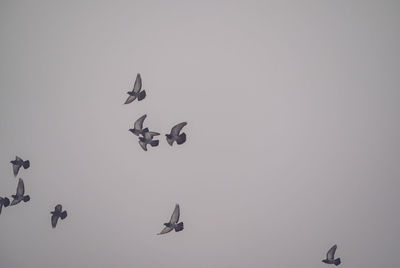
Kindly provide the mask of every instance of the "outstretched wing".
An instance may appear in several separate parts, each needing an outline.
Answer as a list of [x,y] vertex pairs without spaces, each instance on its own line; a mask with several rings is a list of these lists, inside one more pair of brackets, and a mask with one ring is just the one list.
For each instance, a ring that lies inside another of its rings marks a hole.
[[62,205],[60,204],[58,204],[55,208],[55,212],[60,212],[61,214],[62,209]]
[[22,165],[14,164],[13,165],[13,173],[15,177],[18,175],[19,170],[21,166]]
[[143,128],[143,123],[147,115],[146,114],[144,115],[135,121],[134,125],[134,129],[139,130],[141,131]]
[[171,223],[175,224],[178,223],[180,215],[180,209],[179,204],[176,204],[175,208],[171,217],[170,222]]
[[171,135],[176,136],[178,136],[182,128],[187,125],[187,122],[184,122],[180,123],[174,126],[171,130]]
[[142,87],[142,82],[141,77],[139,72],[137,75],[133,89],[134,94],[135,93],[139,93]]
[[144,134],[144,138],[147,140],[151,140],[154,136],[156,136],[160,135],[160,133],[148,131],[149,132],[145,132]]
[[136,99],[136,95],[129,95],[129,96],[126,100],[124,104],[128,104],[132,102]]
[[52,229],[53,228],[55,228],[57,224],[59,216],[55,213],[54,213],[51,218]]
[[174,229],[171,227],[166,227],[159,233],[157,234],[160,235],[168,233]]
[[334,245],[327,253],[327,259],[330,260],[334,260],[335,250],[336,252],[337,246],[338,245]]
[[24,183],[22,179],[20,178],[18,182],[18,184],[16,194],[18,196],[23,196],[25,191],[24,188]]
[[141,146],[144,151],[147,151],[147,144],[145,142],[139,141],[140,146]]

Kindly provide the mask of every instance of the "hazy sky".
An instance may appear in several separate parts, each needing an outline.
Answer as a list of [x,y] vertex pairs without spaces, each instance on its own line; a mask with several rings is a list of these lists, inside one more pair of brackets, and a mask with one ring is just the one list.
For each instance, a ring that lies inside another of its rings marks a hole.
[[[13,176],[10,161],[17,155],[31,161],[31,168],[19,171],[32,201],[4,209],[0,217],[0,268],[68,267],[219,268],[267,267],[282,268],[309,268],[328,267],[321,261],[332,244],[338,243],[337,256],[342,258],[342,267],[362,268],[399,267],[400,231],[400,119],[400,2],[396,1],[93,1],[0,1],[0,196],[10,196],[15,193],[17,181]],[[145,125],[161,134],[159,147],[144,152],[128,130],[142,114],[147,114]],[[175,203],[180,203],[185,231],[156,236],[172,213]],[[187,120],[185,145],[169,147],[164,136],[174,124]],[[127,105],[123,104],[138,72],[142,75],[146,99]],[[50,223],[50,212],[60,202],[70,215],[53,230]]]

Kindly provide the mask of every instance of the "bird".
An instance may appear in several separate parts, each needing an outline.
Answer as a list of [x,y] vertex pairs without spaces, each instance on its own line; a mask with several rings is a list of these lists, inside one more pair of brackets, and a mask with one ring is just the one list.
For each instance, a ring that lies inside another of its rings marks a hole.
[[67,212],[66,210],[62,211],[62,206],[63,205],[60,204],[56,205],[54,211],[51,211],[50,214],[52,214],[51,219],[52,228],[55,228],[57,224],[59,218],[61,218],[61,220],[65,219],[67,216]]
[[16,159],[9,162],[13,164],[13,171],[15,178],[18,174],[19,170],[21,167],[21,166],[25,169],[29,168],[30,166],[30,161],[28,160],[24,161],[24,160],[17,156],[16,155]]
[[149,144],[153,147],[155,147],[159,145],[159,140],[153,140],[153,137],[156,136],[160,135],[160,133],[148,131],[143,133],[143,137],[139,137],[139,143],[143,150],[146,151],[147,151],[147,145]]
[[175,232],[178,232],[183,230],[184,229],[184,225],[183,222],[178,223],[179,221],[180,213],[180,209],[179,204],[176,204],[175,208],[173,212],[170,220],[168,223],[164,223],[165,227],[158,235],[160,235],[168,233],[174,229],[175,229]]
[[28,195],[24,195],[25,191],[24,187],[24,183],[22,179],[20,177],[19,179],[17,188],[16,193],[16,195],[12,195],[13,199],[10,206],[16,205],[22,201],[27,202],[30,200],[30,196]]
[[142,81],[140,73],[138,73],[132,91],[128,91],[127,94],[129,95],[124,104],[128,104],[132,102],[137,98],[138,98],[138,102],[139,101],[143,100],[146,96],[146,92],[144,91],[145,90],[141,91],[142,85]]
[[340,258],[335,259],[335,257],[334,257],[337,247],[336,243],[335,245],[331,247],[327,253],[327,258],[321,261],[327,264],[335,264],[333,265],[337,266],[342,263]]
[[133,129],[129,129],[133,134],[137,136],[142,135],[146,132],[150,131],[149,130],[148,128],[144,128],[143,130],[143,123],[147,115],[145,113],[144,115],[140,117],[140,118],[136,120],[134,124],[134,128]]
[[10,204],[10,200],[6,197],[2,198],[1,196],[0,199],[0,215],[1,213],[3,205],[4,207],[8,207]]
[[188,122],[183,122],[174,126],[171,130],[170,134],[167,134],[165,135],[168,143],[171,147],[173,145],[174,141],[176,141],[178,145],[183,144],[186,140],[186,134],[184,133],[180,134],[181,129],[188,124],[186,123]]

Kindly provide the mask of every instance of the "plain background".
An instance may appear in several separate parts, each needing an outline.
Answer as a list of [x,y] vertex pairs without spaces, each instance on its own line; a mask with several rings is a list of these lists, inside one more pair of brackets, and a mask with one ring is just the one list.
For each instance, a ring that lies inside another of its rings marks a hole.
[[[18,181],[13,176],[10,161],[17,155],[31,161],[31,168],[19,171],[32,201],[4,209],[0,217],[0,268],[51,267],[175,267],[209,268],[270,267],[327,267],[321,261],[330,247],[336,243],[345,268],[399,267],[400,227],[400,141],[399,115],[400,93],[400,5],[398,1],[82,1],[8,1],[0,0],[0,196],[12,196]],[[152,130],[161,132],[160,146],[144,153],[129,130],[142,114],[148,114],[145,124]],[[156,236],[172,213],[175,203],[181,204],[181,218],[185,224],[184,232]],[[186,120],[187,141],[184,145],[169,147],[164,136],[172,126]],[[143,101],[123,105],[136,76],[140,71],[147,96]],[[50,212],[60,202],[70,215],[53,230],[50,224]]]

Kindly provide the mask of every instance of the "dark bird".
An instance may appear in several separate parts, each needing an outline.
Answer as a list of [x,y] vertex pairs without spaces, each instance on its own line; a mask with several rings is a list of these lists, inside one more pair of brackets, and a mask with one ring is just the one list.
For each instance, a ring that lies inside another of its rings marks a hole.
[[137,136],[142,135],[146,132],[150,131],[146,128],[143,129],[143,123],[147,115],[146,114],[144,115],[135,121],[133,129],[129,129],[133,134]]
[[186,140],[186,134],[184,133],[180,134],[181,129],[188,124],[186,123],[188,122],[183,122],[174,126],[171,130],[170,134],[166,134],[166,137],[168,144],[172,146],[174,142],[175,141],[176,141],[178,145],[183,144]]
[[133,91],[128,91],[127,93],[129,96],[125,102],[124,104],[128,104],[132,102],[137,98],[138,98],[138,102],[139,101],[143,100],[146,96],[146,92],[144,91],[145,90],[141,91],[142,86],[142,82],[140,74],[138,73],[136,78],[134,86],[132,90]]
[[29,168],[30,166],[30,161],[28,160],[24,161],[24,160],[17,156],[16,155],[16,159],[9,162],[13,164],[13,171],[15,178],[18,174],[19,170],[21,167],[21,166],[25,169]]
[[0,215],[1,213],[3,205],[4,207],[8,207],[10,204],[10,200],[6,197],[4,198],[0,197]]
[[179,204],[176,204],[176,205],[170,220],[168,223],[164,223],[165,227],[158,235],[164,234],[168,233],[174,229],[175,229],[175,232],[178,232],[183,230],[184,229],[184,225],[183,222],[178,223],[180,215],[180,209]]
[[10,206],[16,205],[22,201],[27,202],[30,200],[30,196],[28,195],[24,195],[25,191],[24,187],[24,183],[22,179],[20,178],[18,182],[17,190],[16,191],[16,195],[12,195],[13,199]]
[[67,216],[67,212],[66,210],[62,211],[62,206],[63,205],[59,204],[55,207],[54,211],[50,212],[52,214],[51,219],[52,228],[55,228],[57,224],[59,218],[61,218],[61,220],[65,219]]
[[143,137],[139,137],[139,143],[143,150],[146,151],[147,151],[147,145],[149,144],[153,147],[155,147],[159,145],[159,140],[153,140],[153,137],[156,136],[160,135],[160,133],[148,131],[143,133]]
[[327,253],[327,258],[321,261],[328,264],[333,264],[337,266],[342,263],[340,258],[337,258],[336,260],[334,256],[337,248],[337,245],[335,245],[331,247]]

